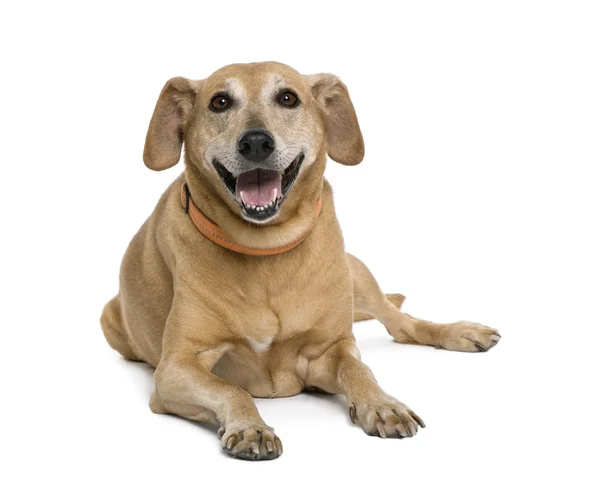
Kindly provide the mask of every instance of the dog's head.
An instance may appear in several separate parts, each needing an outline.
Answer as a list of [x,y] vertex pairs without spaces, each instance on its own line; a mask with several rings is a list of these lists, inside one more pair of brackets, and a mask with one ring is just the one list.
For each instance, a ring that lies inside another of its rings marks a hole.
[[364,156],[363,140],[355,112],[346,87],[336,76],[325,74],[306,76],[283,64],[269,63],[227,65],[204,80],[190,80],[179,77],[169,80],[161,92],[148,131],[144,152],[144,162],[150,169],[161,170],[171,167],[179,161],[182,145],[185,140],[188,166],[198,168],[212,184],[220,197],[231,206],[246,220],[259,224],[275,219],[286,199],[315,163],[322,162],[326,153],[337,162],[348,165],[358,164]]

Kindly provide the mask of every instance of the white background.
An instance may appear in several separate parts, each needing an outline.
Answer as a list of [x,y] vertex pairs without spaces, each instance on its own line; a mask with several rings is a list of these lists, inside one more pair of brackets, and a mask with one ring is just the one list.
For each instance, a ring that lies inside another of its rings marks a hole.
[[[1,69],[1,130],[0,181],[2,321],[1,325],[1,495],[307,495],[578,495],[598,495],[598,351],[599,253],[600,14],[597,2],[562,1],[370,2],[118,2],[3,2],[0,13]],[[98,321],[104,303],[116,293],[119,264],[126,245],[182,165],[160,174],[146,170],[142,162],[143,141],[155,101],[165,81],[176,74],[199,79],[227,63],[280,60],[305,73],[326,71],[338,74],[350,89],[364,133],[367,155],[360,167],[349,168],[330,162],[326,175],[334,187],[337,210],[349,251],[366,261],[386,291],[406,293],[408,313],[438,321],[475,320],[499,328],[504,339],[487,354],[461,354],[393,343],[378,322],[356,326],[359,347],[384,388],[416,410],[429,425],[412,440],[381,440],[369,437],[350,424],[342,399],[316,395],[256,402],[264,418],[282,438],[285,455],[273,462],[247,463],[223,455],[215,431],[175,417],[153,415],[146,404],[153,387],[151,368],[123,361],[104,341]]]

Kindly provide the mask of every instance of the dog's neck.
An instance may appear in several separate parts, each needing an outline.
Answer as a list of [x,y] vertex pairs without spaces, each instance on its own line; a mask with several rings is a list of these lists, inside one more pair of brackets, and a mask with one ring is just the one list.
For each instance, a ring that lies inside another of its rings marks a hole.
[[305,172],[304,177],[297,179],[303,182],[294,186],[288,197],[284,201],[279,214],[273,221],[260,225],[254,225],[243,219],[239,214],[239,205],[232,199],[225,200],[222,195],[217,192],[212,182],[204,176],[210,173],[200,169],[186,157],[185,177],[191,197],[200,210],[237,244],[258,249],[272,249],[289,244],[302,237],[312,230],[317,221],[316,205],[323,192],[323,174],[325,159],[314,163]]

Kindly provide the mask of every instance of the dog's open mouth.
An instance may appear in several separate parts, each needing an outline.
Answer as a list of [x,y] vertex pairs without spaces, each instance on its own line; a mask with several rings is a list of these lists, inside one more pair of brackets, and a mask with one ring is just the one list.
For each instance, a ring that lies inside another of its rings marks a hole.
[[225,186],[236,199],[240,205],[245,217],[258,222],[267,220],[277,214],[283,201],[291,189],[298,175],[304,156],[300,153],[283,172],[275,170],[258,168],[242,173],[235,178],[216,158],[212,163]]

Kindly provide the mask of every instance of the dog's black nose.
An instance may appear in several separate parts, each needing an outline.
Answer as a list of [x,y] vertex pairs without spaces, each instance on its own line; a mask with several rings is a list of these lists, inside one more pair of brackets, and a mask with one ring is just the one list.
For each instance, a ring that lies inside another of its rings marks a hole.
[[242,156],[251,161],[257,162],[265,160],[274,150],[275,144],[273,136],[264,128],[254,128],[248,130],[242,134],[238,142],[238,150]]

